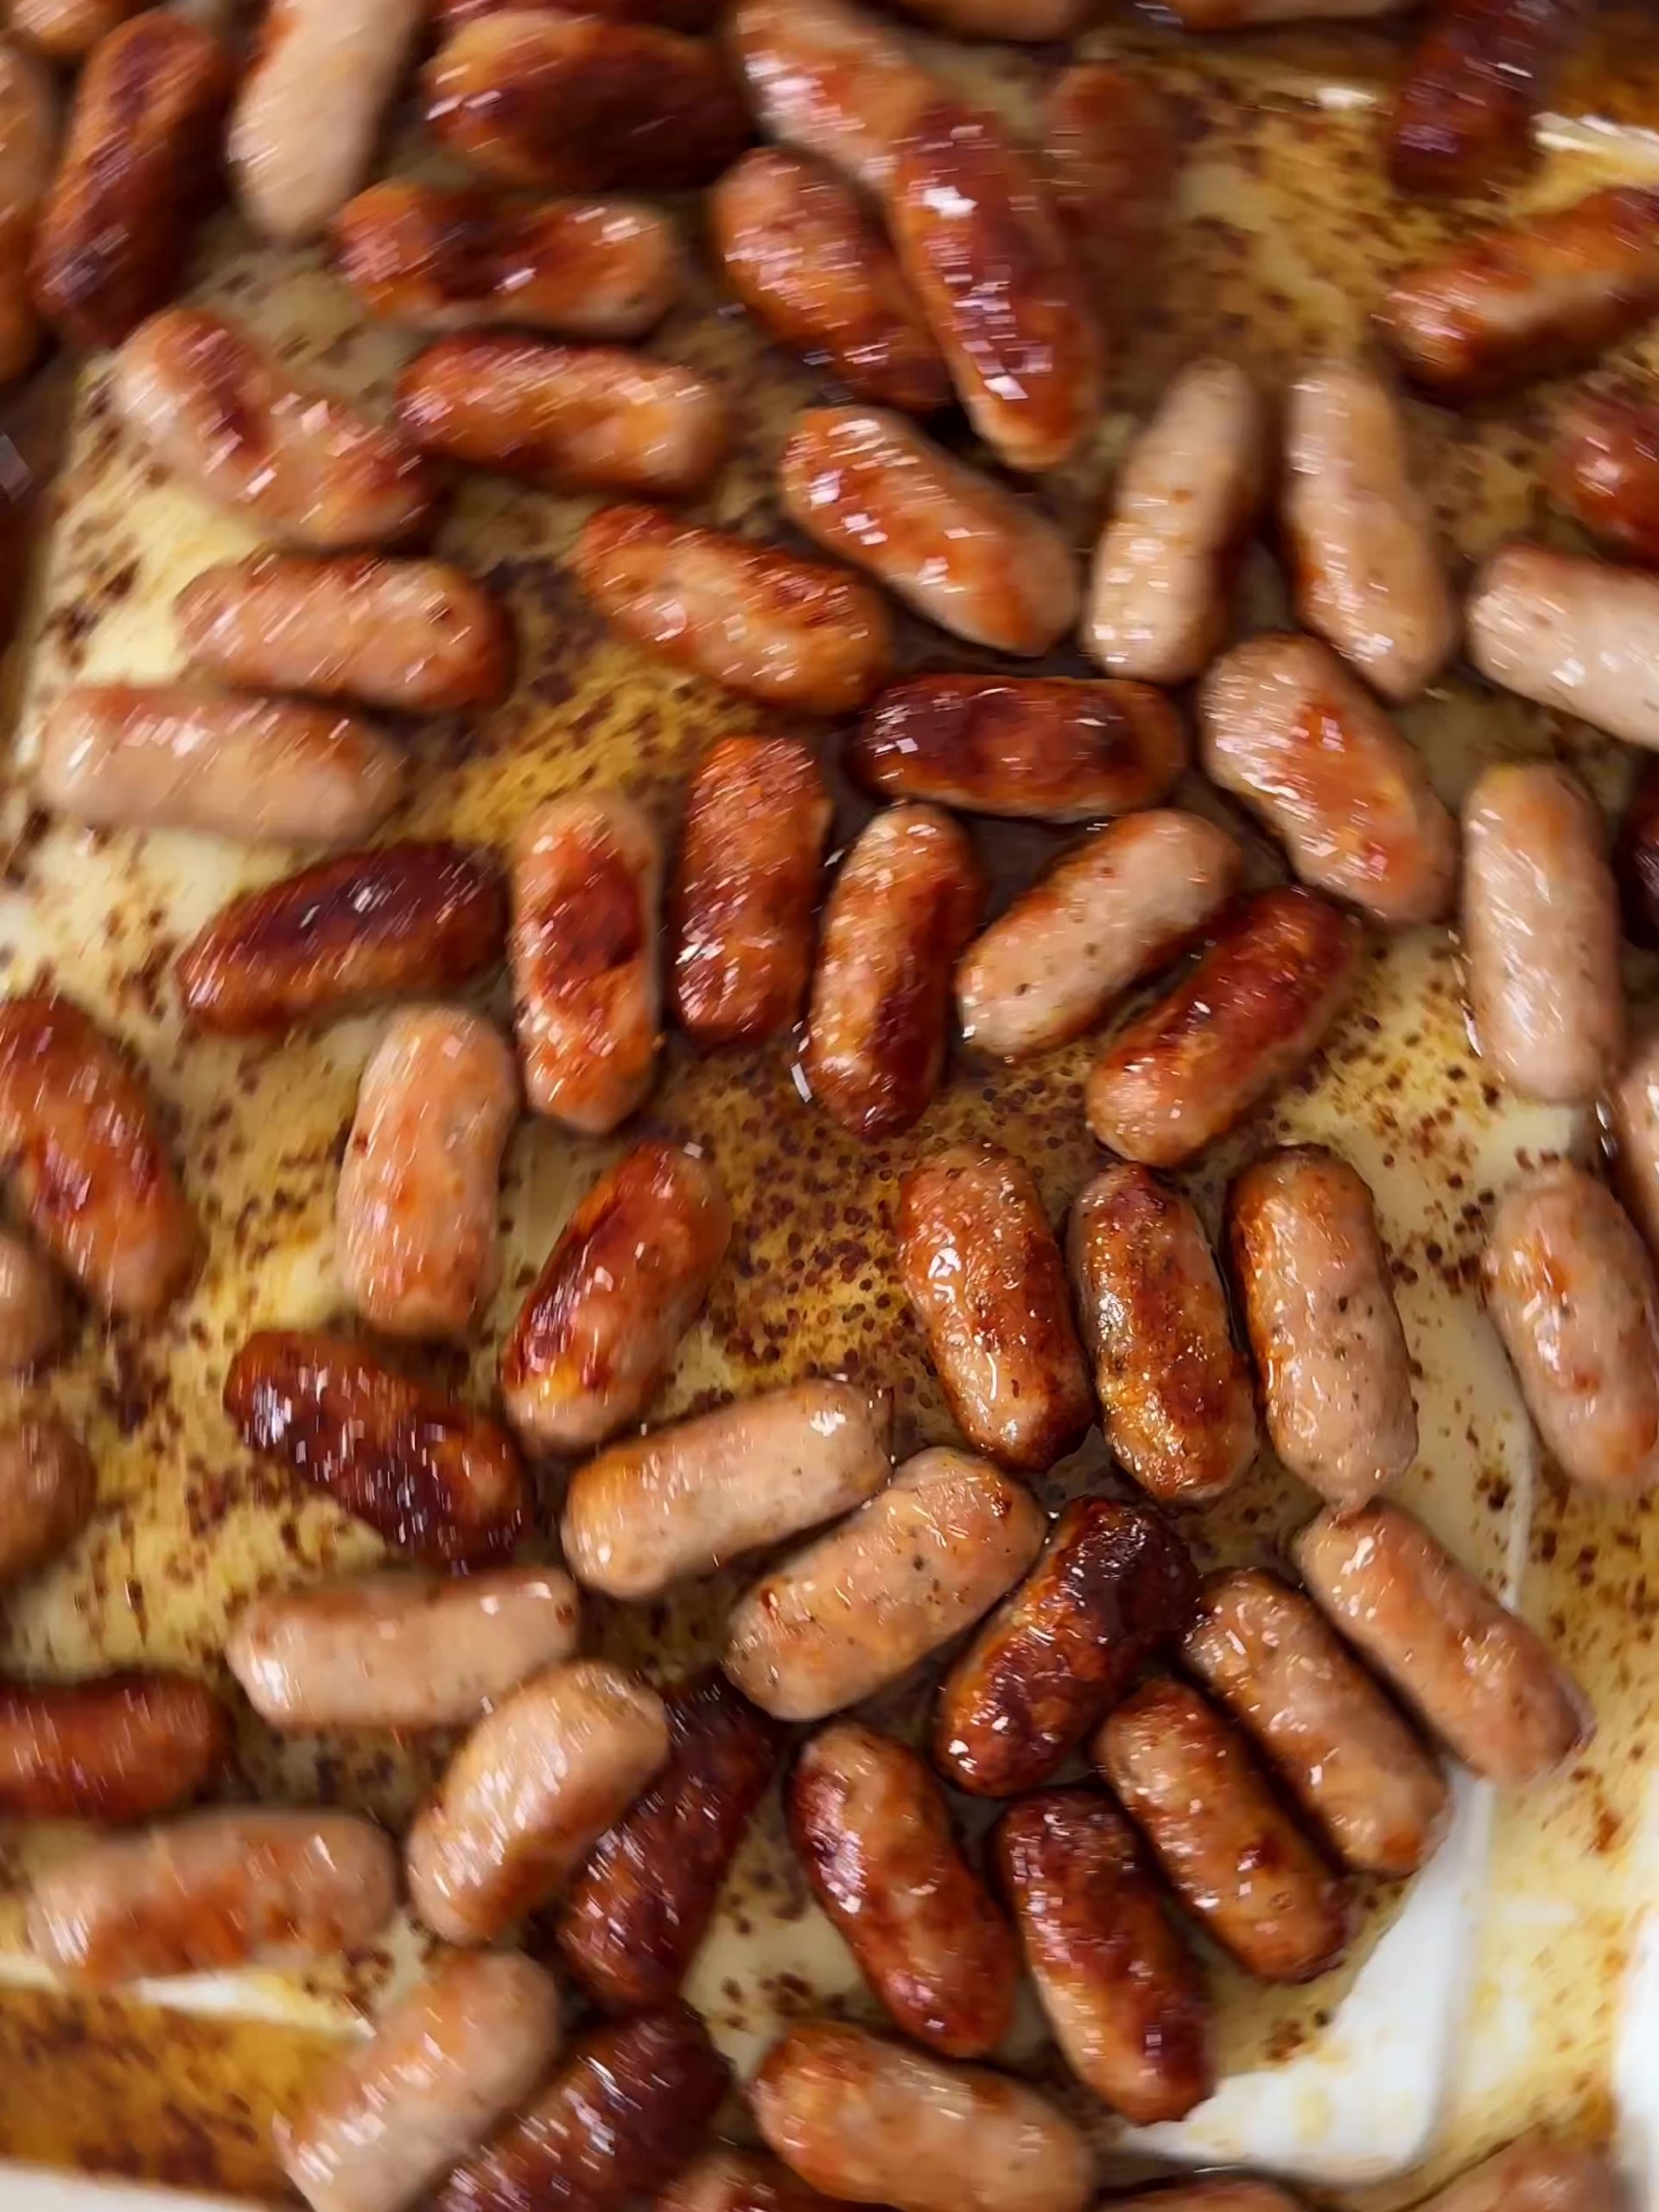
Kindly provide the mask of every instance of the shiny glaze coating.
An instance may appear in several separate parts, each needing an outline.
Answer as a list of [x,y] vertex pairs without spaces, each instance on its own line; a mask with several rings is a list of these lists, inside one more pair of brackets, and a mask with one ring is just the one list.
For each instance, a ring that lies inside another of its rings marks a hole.
[[1532,2130],[1514,2139],[1422,2202],[1424,2212],[1619,2212],[1628,2201],[1627,2190],[1605,2151]]
[[89,1455],[73,1432],[55,1418],[25,1414],[0,1430],[0,1588],[25,1578],[59,1555],[73,1541],[93,1515],[97,1499],[97,1474]]
[[188,1802],[220,1771],[228,1758],[232,1741],[229,1714],[205,1684],[175,1672],[130,1670],[62,1684],[0,1681],[0,1816],[14,1820],[78,1820],[113,1827],[146,1821]]
[[1629,559],[1659,567],[1659,406],[1623,391],[1584,391],[1574,396],[1560,418],[1548,467],[1548,482],[1556,504],[1599,538]]
[[[29,261],[39,213],[52,183],[57,162],[60,130],[59,98],[51,74],[41,60],[12,38],[0,39],[0,387],[10,384],[29,369],[40,349],[42,327],[30,290]],[[15,6],[9,16],[14,29],[21,30]]]
[[1162,92],[1131,70],[1107,61],[1085,61],[1063,70],[1050,84],[1044,101],[1039,172],[1056,215],[1088,287],[1090,305],[1105,321],[1109,338],[1124,313],[1147,295],[1155,268],[1158,247],[1169,217],[1180,149],[1177,115]]
[[1611,1140],[1613,1179],[1621,1200],[1652,1254],[1659,1256],[1659,1030],[1649,1025],[1637,1037],[1625,1067],[1608,1093],[1603,1109],[1608,1135]]
[[1650,679],[1655,653],[1659,651],[1659,576],[1527,543],[1515,543],[1495,554],[1476,578],[1468,609],[1469,655],[1475,666],[1492,682],[1561,713],[1588,721],[1634,745],[1659,750],[1659,704]]
[[1394,107],[1388,149],[1389,176],[1399,190],[1425,195],[1469,193],[1485,189],[1533,163],[1533,120],[1549,99],[1560,65],[1592,12],[1584,0],[1453,0],[1433,14],[1412,54]]
[[918,117],[940,95],[940,82],[914,62],[904,41],[881,19],[842,0],[739,0],[730,17],[730,37],[762,134],[830,163],[877,197],[884,194],[893,178],[899,146]]
[[0,1374],[27,1374],[39,1368],[57,1351],[68,1334],[72,1319],[63,1282],[54,1268],[23,1238],[0,1228]]

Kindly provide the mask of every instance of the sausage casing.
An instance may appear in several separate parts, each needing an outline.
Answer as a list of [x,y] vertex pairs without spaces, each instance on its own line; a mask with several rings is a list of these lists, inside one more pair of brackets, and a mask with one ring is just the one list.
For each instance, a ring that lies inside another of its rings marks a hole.
[[1659,408],[1622,391],[1577,393],[1560,419],[1548,476],[1555,502],[1598,537],[1637,563],[1659,567]]
[[29,1575],[65,1551],[91,1519],[97,1499],[97,1475],[91,1459],[73,1432],[54,1418],[25,1415],[0,1430],[0,1589]]
[[[28,1374],[42,1365],[61,1346],[72,1324],[69,1305],[59,1273],[25,1239],[0,1229],[0,1374]],[[0,1536],[0,1554],[3,1554],[3,1538]]]
[[1531,163],[1533,119],[1549,96],[1557,67],[1588,16],[1585,0],[1452,0],[1436,12],[1411,56],[1395,102],[1390,125],[1388,164],[1391,181],[1401,190],[1425,195],[1480,191]]
[[1518,543],[1496,554],[1476,579],[1468,610],[1469,657],[1479,671],[1495,683],[1556,711],[1594,724],[1633,745],[1659,750],[1659,702],[1650,680],[1655,652],[1659,650],[1659,575]]
[[[30,257],[40,210],[52,183],[58,153],[59,103],[50,73],[39,58],[10,38],[0,40],[0,387],[10,384],[27,372],[40,349],[41,325],[30,289]],[[16,7],[10,16],[14,29],[22,31]]]
[[230,1719],[206,1686],[178,1673],[136,1669],[65,1684],[0,1683],[0,1817],[29,1820],[80,1820],[113,1827],[148,1820],[193,1798],[225,1764],[231,1745]]
[[1649,1025],[1637,1039],[1625,1068],[1608,1094],[1604,1108],[1607,1129],[1612,1143],[1614,1181],[1623,1204],[1642,1235],[1650,1254],[1659,1254],[1659,1033]]
[[1155,267],[1156,250],[1169,216],[1180,148],[1177,118],[1168,100],[1145,79],[1111,62],[1087,61],[1064,69],[1051,83],[1044,102],[1040,171],[1062,230],[1097,301],[1109,302],[1116,316],[1143,299]]
[[823,2212],[829,2202],[768,2153],[734,2150],[722,2145],[705,2152],[677,2176],[655,2200],[654,2212]]
[[101,41],[143,5],[143,0],[11,0],[7,20],[16,34],[56,62],[73,64],[83,60]]
[[762,134],[829,162],[879,199],[892,182],[900,146],[919,115],[940,96],[940,82],[915,63],[903,41],[880,19],[842,0],[739,0],[731,18],[731,38]]

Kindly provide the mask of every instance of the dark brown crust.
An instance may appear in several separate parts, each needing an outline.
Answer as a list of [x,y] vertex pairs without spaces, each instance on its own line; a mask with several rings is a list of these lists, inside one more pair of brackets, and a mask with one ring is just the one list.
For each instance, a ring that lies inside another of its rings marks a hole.
[[1158,240],[1169,218],[1174,176],[1181,152],[1178,118],[1168,99],[1147,80],[1111,62],[1089,61],[1068,68],[1051,83],[1045,102],[1041,168],[1051,199],[1074,255],[1110,317],[1121,319],[1126,303],[1143,299],[1155,282]]
[[1393,115],[1388,158],[1390,180],[1402,191],[1422,194],[1464,193],[1489,188],[1532,163],[1532,121],[1548,99],[1560,65],[1589,17],[1585,0],[1441,0],[1410,60]]
[[1621,391],[1578,393],[1562,416],[1548,468],[1548,480],[1555,502],[1594,535],[1621,553],[1644,563],[1659,566],[1659,407]]
[[135,1669],[69,1684],[0,1683],[0,1816],[22,1819],[87,1820],[111,1826],[142,1821],[168,1811],[196,1796],[227,1758],[232,1738],[227,1712],[203,1684],[177,1673]]

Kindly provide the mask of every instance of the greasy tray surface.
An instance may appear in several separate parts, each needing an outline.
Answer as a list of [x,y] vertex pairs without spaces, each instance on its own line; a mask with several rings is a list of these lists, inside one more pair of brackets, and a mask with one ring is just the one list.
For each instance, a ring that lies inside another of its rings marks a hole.
[[[1457,2164],[1538,2115],[1600,2124],[1637,1890],[1655,1520],[1533,1480],[1529,1442],[1472,1289],[1484,1210],[1514,1155],[1588,1134],[1495,1096],[1467,1046],[1451,939],[1427,931],[1379,952],[1321,1075],[1207,1162],[1193,1188],[1210,1212],[1230,1170],[1281,1130],[1334,1141],[1375,1184],[1416,1360],[1424,1448],[1403,1493],[1471,1563],[1496,1577],[1525,1571],[1523,1598],[1596,1698],[1602,1733],[1573,1777],[1499,1812],[1474,1972],[1472,2057],[1455,2069],[1438,2166]],[[240,1451],[218,1408],[225,1364],[251,1325],[319,1320],[340,1308],[330,1244],[335,1170],[377,1019],[271,1047],[178,1042],[168,954],[233,889],[285,872],[289,861],[175,836],[93,838],[45,825],[14,790],[0,925],[8,988],[53,976],[135,1040],[176,1117],[180,1160],[213,1243],[198,1293],[149,1336],[89,1326],[46,1391],[85,1430],[100,1465],[100,1518],[64,1564],[8,1609],[0,1658],[57,1675],[148,1658],[219,1675],[226,1621],[251,1590],[370,1560],[375,1540]],[[1393,207],[1380,180],[1373,134],[1397,49],[1363,33],[1319,33],[1206,49],[1120,29],[1092,42],[1139,51],[1179,102],[1190,146],[1173,243],[1124,346],[1096,451],[1045,493],[1083,544],[1122,439],[1184,358],[1221,347],[1279,382],[1306,349],[1357,333],[1385,274],[1475,218]],[[802,1101],[784,1048],[697,1063],[676,1039],[641,1125],[702,1142],[719,1162],[739,1224],[732,1255],[655,1417],[812,1371],[851,1370],[895,1387],[900,1450],[952,1433],[894,1281],[889,1223],[898,1178],[914,1158],[957,1136],[996,1136],[1027,1160],[1057,1216],[1096,1162],[1080,1110],[1087,1042],[1012,1072],[957,1058],[944,1096],[908,1137],[861,1147]],[[21,1948],[17,1892],[33,1858],[69,1839],[1,1840],[0,2153],[255,2191],[276,2187],[265,2127],[324,2046],[410,1961],[415,1937],[291,1983],[267,1975],[170,1992],[168,2011],[47,1995]],[[474,725],[429,724],[416,735],[416,798],[391,831],[504,842],[537,799],[589,780],[624,782],[671,835],[684,776],[713,735],[778,724],[610,639],[558,566],[588,505],[468,479],[441,541],[510,597],[524,639],[521,682],[507,705]],[[24,688],[16,756],[26,766],[41,710],[73,676],[162,675],[177,661],[169,603],[193,574],[253,539],[143,466],[111,424],[97,367],[88,371]],[[862,1999],[842,1948],[807,1904],[769,1805],[757,1824],[690,1991],[734,2056],[751,2057],[780,2018]],[[317,257],[259,252],[226,218],[207,239],[196,289],[245,317],[322,379],[383,402],[400,341],[369,330]],[[1461,567],[1519,528],[1544,530],[1535,462],[1555,396],[1546,389],[1478,417],[1413,410],[1424,468]],[[702,515],[773,534],[772,467],[789,413],[822,388],[709,293],[673,316],[651,349],[713,368],[731,391],[741,448]],[[1335,2012],[1396,1905],[1380,1895],[1349,1967],[1304,1993],[1248,1987],[1217,1963],[1224,2070],[1294,2066],[1307,2145],[1329,2128],[1320,2083],[1366,2067]],[[506,1279],[470,1365],[437,1355],[434,1376],[486,1395],[500,1335],[573,1199],[618,1148],[524,1123],[506,1160]],[[261,1796],[338,1801],[403,1825],[446,1747],[276,1740],[244,1713],[238,1748],[245,1785]],[[1492,756],[1560,749],[1616,797],[1620,752],[1581,728],[1456,680],[1403,717],[1448,800]],[[589,1599],[590,1644],[663,1674],[710,1653],[736,1581],[728,1576],[664,1607],[626,1611]],[[1311,1509],[1308,1495],[1264,1462],[1225,1504],[1188,1526],[1202,1561],[1263,1558]],[[1566,129],[1528,199],[1561,198],[1615,176],[1659,174],[1659,141]],[[1021,121],[1051,65],[1005,49],[941,50],[943,67]],[[1652,114],[1655,89],[1619,51],[1578,75],[1568,114]],[[977,823],[974,835],[1005,897],[1048,859],[1055,836]],[[910,664],[951,669],[994,664],[920,626],[899,626]],[[1039,1486],[1049,1503],[1102,1478],[1099,1437]],[[1283,617],[1271,563],[1255,556],[1247,628]],[[914,1684],[882,1707],[906,1727],[925,1704]],[[837,844],[868,810],[841,786]],[[1049,2063],[1027,2022],[1021,2063]],[[558,1481],[547,1478],[542,1529],[556,1522]]]

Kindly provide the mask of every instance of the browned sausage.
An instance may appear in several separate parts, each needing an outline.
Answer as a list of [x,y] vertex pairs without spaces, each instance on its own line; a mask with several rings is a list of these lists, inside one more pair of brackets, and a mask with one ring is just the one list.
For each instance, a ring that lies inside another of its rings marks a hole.
[[1564,2140],[1532,2130],[1507,2145],[1422,2202],[1421,2212],[1624,2212],[1629,2195],[1605,2151]]
[[1108,1446],[1134,1479],[1162,1503],[1203,1503],[1228,1489],[1255,1459],[1258,1438],[1249,1371],[1234,1342],[1224,1292],[1203,1225],[1191,1203],[1138,1165],[1118,1162],[1103,1171],[1079,1193],[1070,1220],[1068,1254]]
[[117,345],[178,289],[195,226],[213,192],[220,125],[232,81],[231,56],[212,33],[168,9],[150,8],[99,41],[80,78],[61,164],[41,213],[31,260],[33,290],[41,312],[66,341],[84,347]]
[[954,966],[979,922],[984,898],[984,879],[967,834],[936,808],[906,804],[879,814],[862,831],[843,864],[826,906],[802,1065],[813,1096],[841,1127],[865,1139],[900,1132],[918,1121],[935,1093],[944,1062]]
[[[33,363],[41,346],[41,324],[30,291],[29,263],[40,210],[51,186],[58,154],[59,102],[50,73],[41,60],[10,39],[0,39],[0,387],[21,377]],[[15,6],[10,14],[14,28],[22,30]]]
[[1605,1127],[1612,1144],[1614,1179],[1621,1199],[1652,1255],[1659,1255],[1659,1030],[1649,1020],[1638,1035],[1624,1070],[1609,1092],[1603,1109]]
[[1096,1738],[1094,1754],[1102,1771],[1147,1840],[1182,1904],[1247,1973],[1272,1982],[1306,1980],[1336,1965],[1347,1944],[1350,1914],[1349,1891],[1274,1797],[1240,1734],[1194,1690],[1166,1678],[1147,1683],[1109,1713]]
[[0,1431],[0,1589],[30,1574],[55,1558],[73,1542],[92,1516],[97,1498],[97,1475],[89,1455],[72,1432],[56,1419],[26,1414]]
[[790,1839],[815,1897],[849,1946],[864,1979],[900,2028],[913,2039],[954,2058],[986,2055],[1004,2040],[1013,2023],[1018,1975],[1016,1948],[1008,1924],[966,1860],[954,1834],[944,1793],[916,1751],[859,1722],[840,1721],[821,1731],[804,1745],[790,1777],[785,1806]]
[[1130,1159],[1166,1167],[1189,1160],[1302,1070],[1316,1052],[1357,979],[1363,939],[1357,920],[1309,892],[1274,888],[1243,900],[1211,948],[1176,988],[1121,1029],[1109,1043],[1089,1077],[1084,1101],[1090,1126],[1100,1141]]
[[830,2202],[792,2175],[782,2163],[766,2153],[735,2150],[722,2145],[706,2152],[681,2171],[657,2197],[652,2212],[825,2212]]
[[10,0],[7,18],[16,33],[58,63],[77,63],[85,58],[105,36],[144,6],[146,0]]
[[[1476,577],[1467,610],[1468,657],[1480,673],[1499,685],[1563,715],[1591,723],[1634,745],[1659,749],[1659,699],[1650,678],[1659,645],[1659,575],[1518,541],[1499,549]],[[1506,764],[1516,772],[1529,764]]]
[[1179,714],[1163,695],[1143,684],[1112,681],[925,675],[884,690],[847,747],[846,764],[856,779],[883,796],[931,800],[960,810],[1063,823],[1091,821],[1154,805],[1169,793],[1188,764],[1188,745]]
[[[601,0],[586,11],[620,22],[653,23],[690,34],[709,31],[719,12],[718,0]],[[435,34],[441,38],[478,19],[521,10],[524,0],[430,0],[429,18]]]
[[1087,12],[1086,0],[900,0],[905,11],[931,29],[964,39],[1004,39],[1039,43],[1070,38]]
[[0,1682],[0,1815],[15,1819],[92,1821],[108,1826],[131,1824],[173,1809],[196,1796],[223,1764],[231,1746],[231,1724],[224,1708],[204,1684],[176,1673],[137,1669],[60,1685]]
[[1093,1419],[1093,1399],[1071,1311],[1064,1264],[1033,1178],[1023,1162],[1001,1147],[963,1144],[931,1155],[906,1174],[901,1185],[897,1227],[899,1277],[957,1427],[969,1444],[1015,1470],[1044,1471],[1078,1444]]
[[668,1760],[623,1815],[601,1835],[569,1893],[557,1928],[559,1955],[582,1986],[610,2012],[639,2012],[674,1999],[709,1927],[723,1884],[777,1764],[781,1738],[773,1724],[740,1699],[721,1677],[715,1675],[664,1694],[670,1745]]
[[1659,407],[1625,391],[1586,391],[1575,395],[1560,419],[1548,467],[1548,481],[1556,503],[1592,534],[1629,557],[1651,566],[1659,566]]
[[1410,0],[1169,0],[1169,10],[1182,28],[1191,32],[1214,33],[1317,19],[1337,21],[1363,20],[1397,12],[1410,4]]
[[777,341],[811,359],[825,359],[837,379],[859,397],[918,415],[936,411],[952,396],[944,361],[877,219],[845,182],[812,161],[772,149],[753,150],[722,178],[709,197],[709,217],[715,251],[730,289]]
[[42,1365],[62,1344],[72,1325],[69,1302],[58,1271],[23,1238],[0,1229],[0,1374],[25,1374]]
[[453,844],[409,842],[349,854],[236,897],[197,932],[177,957],[176,976],[185,1016],[197,1030],[245,1036],[329,1020],[388,999],[455,988],[499,960],[505,939],[505,893],[499,871],[482,854]]
[[880,20],[843,0],[740,0],[731,16],[731,38],[763,134],[830,163],[879,199],[892,182],[899,149],[917,118],[940,96],[940,81],[916,64],[906,43]]
[[1395,105],[1389,146],[1389,172],[1398,189],[1421,194],[1463,194],[1484,189],[1532,163],[1532,120],[1549,99],[1559,66],[1589,18],[1586,0],[1448,0],[1433,16],[1410,60]]
[[576,192],[635,185],[661,190],[708,183],[737,156],[751,134],[743,105],[719,45],[651,26],[548,10],[524,10],[474,21],[454,32],[423,75],[427,124],[440,145],[499,181]]
[[1079,1498],[1065,1507],[1034,1568],[983,1625],[941,1684],[932,1732],[933,1757],[954,1784],[972,1795],[1013,1796],[1049,1778],[1122,1692],[1145,1656],[1186,1629],[1197,1592],[1196,1575],[1185,1548],[1166,1522],[1147,1510],[1104,1498]]
[[713,1166],[694,1154],[654,1140],[637,1146],[586,1193],[568,1221],[522,1307],[501,1354],[499,1382],[510,1419],[526,1440],[543,1450],[573,1452],[592,1447],[640,1416],[663,1379],[725,1255],[732,1229],[729,1205]]
[[247,1447],[285,1464],[335,1498],[342,1510],[367,1522],[392,1545],[420,1559],[454,1564],[480,1561],[511,1551],[524,1531],[529,1503],[525,1477],[512,1440],[493,1421],[385,1366],[365,1345],[321,1332],[267,1330],[251,1335],[231,1362],[223,1392],[225,1408]]
[[887,673],[892,659],[891,626],[884,603],[870,587],[843,571],[722,532],[690,525],[649,506],[620,506],[599,510],[582,526],[571,559],[580,587],[609,621],[636,640],[709,678],[769,704],[824,714],[841,714],[863,706]]
[[995,1850],[1002,1885],[1010,1900],[1040,2000],[1066,2058],[1082,2081],[1134,2126],[1179,2119],[1213,2091],[1217,2072],[1210,2044],[1210,2005],[1200,1970],[1171,1924],[1131,1828],[1104,1796],[1081,1789],[1042,1791],[1005,1814],[995,1832]]
[[13,1184],[37,1240],[100,1309],[139,1319],[154,1319],[183,1292],[196,1273],[202,1249],[199,1225],[176,1179],[156,1122],[155,1102],[145,1077],[130,1053],[71,1001],[57,995],[0,1000],[0,1172]]
[[1145,79],[1112,62],[1088,61],[1067,68],[1053,79],[1044,99],[1041,175],[1071,250],[1089,281],[1096,309],[1106,318],[1109,339],[1146,294],[1154,271],[1159,242],[1169,219],[1180,147],[1175,113],[1163,94]]

